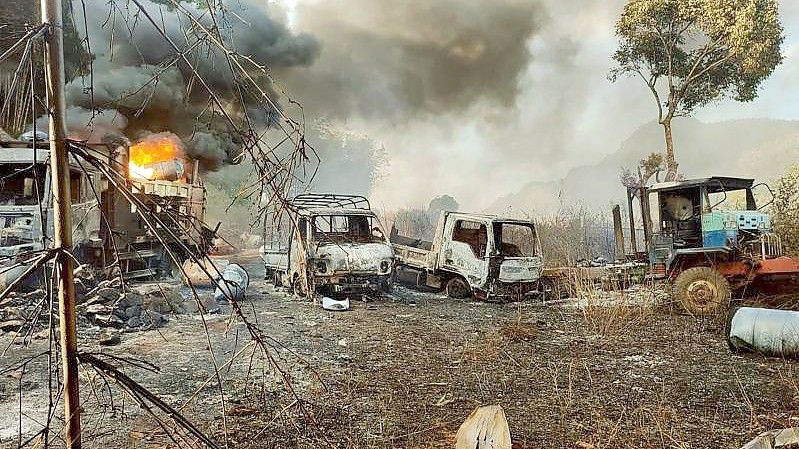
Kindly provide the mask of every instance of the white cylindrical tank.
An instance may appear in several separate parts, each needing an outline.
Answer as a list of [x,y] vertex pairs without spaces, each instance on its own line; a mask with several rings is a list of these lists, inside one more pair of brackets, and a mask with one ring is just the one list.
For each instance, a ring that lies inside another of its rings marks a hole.
[[734,350],[747,350],[775,356],[790,357],[799,357],[799,312],[793,311],[759,308],[742,307],[731,312],[728,328],[728,340],[730,347]]
[[249,274],[240,265],[233,263],[226,266],[222,273],[222,277],[218,282],[218,286],[215,290],[214,295],[214,299],[218,302],[227,300],[231,298],[237,302],[244,298],[244,295],[249,283]]

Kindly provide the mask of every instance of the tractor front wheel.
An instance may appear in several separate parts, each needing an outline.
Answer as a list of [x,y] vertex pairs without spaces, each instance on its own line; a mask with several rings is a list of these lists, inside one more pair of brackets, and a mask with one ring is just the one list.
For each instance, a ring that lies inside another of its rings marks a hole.
[[717,314],[725,309],[729,302],[730,292],[730,283],[718,271],[709,267],[694,267],[681,272],[674,281],[673,290],[674,297],[687,313],[697,316],[707,316]]

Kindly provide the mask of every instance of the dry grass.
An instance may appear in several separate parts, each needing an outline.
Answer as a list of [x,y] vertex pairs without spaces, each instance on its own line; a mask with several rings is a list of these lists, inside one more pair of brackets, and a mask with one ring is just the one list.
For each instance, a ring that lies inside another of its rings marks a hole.
[[500,331],[501,334],[504,339],[511,342],[529,342],[535,339],[538,334],[538,330],[535,324],[531,323],[514,322],[501,326]]

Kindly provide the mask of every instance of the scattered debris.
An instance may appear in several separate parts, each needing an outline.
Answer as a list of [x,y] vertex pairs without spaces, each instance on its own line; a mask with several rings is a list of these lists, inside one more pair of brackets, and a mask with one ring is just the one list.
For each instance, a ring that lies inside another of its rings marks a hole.
[[350,306],[349,298],[338,300],[328,297],[322,297],[321,302],[322,308],[326,310],[333,311],[344,311],[349,310]]
[[739,350],[756,352],[768,355],[784,357],[798,357],[799,353],[799,312],[793,311],[746,307],[741,307],[731,312],[728,327],[728,342],[732,350]]
[[8,331],[17,330],[25,324],[25,320],[16,319],[12,319],[14,320],[9,320],[0,322],[0,330],[4,331]]
[[108,329],[103,329],[100,333],[98,337],[98,343],[102,346],[113,346],[121,343],[121,336],[119,332]]
[[512,445],[509,427],[502,407],[497,405],[490,406],[482,406],[473,411],[460,427],[456,435],[455,449],[511,449]]
[[799,445],[799,428],[794,427],[779,430],[775,430],[763,433],[742,447],[741,449],[775,449],[790,446]]

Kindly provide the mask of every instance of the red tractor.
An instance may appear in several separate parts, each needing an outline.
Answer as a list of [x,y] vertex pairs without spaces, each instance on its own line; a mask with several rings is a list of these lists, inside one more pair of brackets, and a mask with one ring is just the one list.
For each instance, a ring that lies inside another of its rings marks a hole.
[[711,315],[725,309],[733,292],[741,293],[751,286],[766,291],[796,278],[799,273],[799,261],[784,255],[779,237],[773,233],[770,215],[762,211],[770,202],[758,207],[752,190],[761,186],[771,194],[770,188],[764,184],[753,185],[754,180],[728,177],[713,177],[700,179],[661,183],[639,190],[638,195],[641,201],[650,267],[655,277],[668,279],[672,282],[674,298],[689,313],[696,315]]

